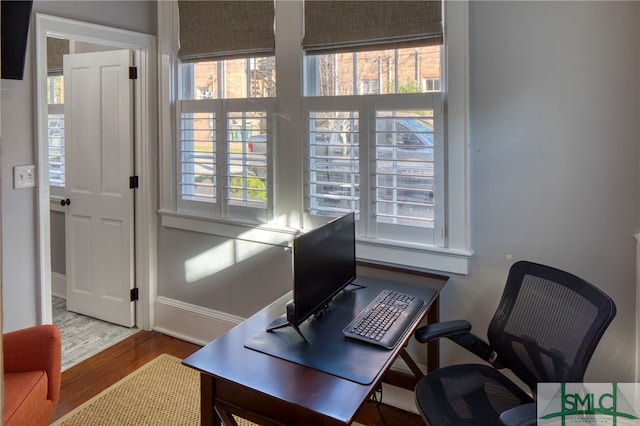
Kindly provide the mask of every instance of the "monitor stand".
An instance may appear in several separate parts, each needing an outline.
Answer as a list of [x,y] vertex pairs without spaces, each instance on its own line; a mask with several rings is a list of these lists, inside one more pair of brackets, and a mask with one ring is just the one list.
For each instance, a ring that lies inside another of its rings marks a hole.
[[362,289],[366,288],[366,286],[361,284],[356,283],[355,281],[351,281],[347,286],[345,286],[345,290],[349,290],[346,287],[351,286],[353,286],[357,288],[354,290]]
[[309,343],[305,336],[301,331],[298,325],[291,321],[294,317],[294,306],[292,301],[287,304],[287,312],[286,316],[282,316],[276,319],[266,328],[266,332],[271,332],[278,329],[291,326],[301,337],[306,343]]
[[[266,332],[271,332],[278,329],[286,327],[292,327],[306,343],[309,343],[297,324],[295,324],[295,311],[293,301],[290,301],[286,307],[286,315],[276,319],[266,328]],[[313,314],[317,319],[323,316],[329,308],[329,301]],[[351,291],[345,287],[351,286],[356,287],[352,290],[358,290],[366,288],[366,286],[352,281],[343,288],[343,291]]]

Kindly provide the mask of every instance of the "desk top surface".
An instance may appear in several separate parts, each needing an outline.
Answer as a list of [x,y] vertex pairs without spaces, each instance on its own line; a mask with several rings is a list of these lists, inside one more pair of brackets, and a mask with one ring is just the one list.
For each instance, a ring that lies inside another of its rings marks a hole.
[[[384,355],[359,360],[361,362],[374,362],[369,368],[375,369],[377,373],[372,383],[365,385],[244,347],[245,343],[262,331],[275,319],[281,316],[285,311],[285,306],[291,299],[290,293],[280,298],[256,314],[185,359],[183,363],[202,372],[231,382],[337,420],[344,423],[350,423],[361,405],[374,389],[412,335],[429,306],[434,302],[447,277],[430,276],[424,279],[424,285],[409,284],[377,278],[359,276],[355,282],[367,286],[362,290],[351,291],[349,296],[354,316],[384,288],[401,291],[423,299],[426,303],[425,309],[408,328],[402,342],[395,349],[383,351]],[[350,351],[343,356],[361,356],[361,351]],[[362,348],[363,342],[351,341],[355,348]]]

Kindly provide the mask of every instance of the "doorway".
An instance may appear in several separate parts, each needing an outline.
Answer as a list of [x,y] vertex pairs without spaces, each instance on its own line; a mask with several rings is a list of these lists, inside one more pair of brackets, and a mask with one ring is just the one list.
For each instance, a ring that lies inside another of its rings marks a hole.
[[155,40],[153,36],[40,14],[36,14],[36,30],[38,114],[38,213],[38,237],[40,280],[40,323],[52,323],[52,283],[51,210],[59,210],[61,198],[57,198],[50,189],[49,166],[47,80],[47,38],[66,39],[75,44],[101,46],[106,50],[119,49],[130,49],[136,58],[138,78],[133,82],[136,94],[133,104],[133,114],[135,123],[133,157],[134,176],[146,184],[137,189],[134,204],[135,214],[132,239],[138,242],[133,251],[136,266],[133,278],[138,289],[138,300],[134,318],[139,329],[150,330],[152,326],[152,296],[155,292],[155,259],[153,247],[155,239],[154,185],[156,173],[154,159],[156,155],[150,142],[155,134],[155,115],[151,105],[155,105],[154,78]]

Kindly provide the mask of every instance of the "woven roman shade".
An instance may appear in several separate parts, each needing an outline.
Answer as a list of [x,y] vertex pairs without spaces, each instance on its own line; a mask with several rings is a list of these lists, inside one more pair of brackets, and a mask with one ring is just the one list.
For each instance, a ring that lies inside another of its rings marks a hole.
[[47,37],[47,72],[49,76],[63,75],[63,55],[69,53],[69,40]]
[[241,57],[264,56],[272,55],[275,49],[274,22],[274,0],[244,1],[203,1],[179,0],[180,48],[177,56],[184,62],[189,62],[219,59],[229,59]]
[[371,1],[349,0],[336,1],[330,0],[304,0],[305,33],[302,46],[309,53],[333,53],[343,51],[358,51],[408,47],[443,44],[442,16],[442,1],[422,0],[385,0]]

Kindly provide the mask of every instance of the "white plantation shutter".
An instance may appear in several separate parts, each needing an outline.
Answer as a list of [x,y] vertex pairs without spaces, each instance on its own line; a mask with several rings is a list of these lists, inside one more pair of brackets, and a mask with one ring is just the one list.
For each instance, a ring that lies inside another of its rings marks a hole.
[[65,157],[64,134],[64,105],[60,104],[49,105],[48,122],[48,143],[49,165],[49,182],[50,186],[64,188],[65,184]]
[[267,174],[267,154],[268,136],[267,115],[266,111],[240,111],[227,113],[227,161],[229,197],[229,203],[232,205],[259,208],[266,208],[268,197],[266,182]]
[[180,195],[182,199],[196,201],[213,203],[217,200],[216,183],[216,126],[215,113],[198,111],[194,112],[182,111],[180,115],[180,142],[179,179]]
[[359,126],[358,112],[348,111],[311,112],[309,124],[309,206],[311,214],[319,216],[339,216],[352,211],[359,212],[360,206],[359,136],[358,132]]
[[434,207],[433,203],[434,179],[434,132],[433,111],[417,111],[389,110],[376,112],[375,171],[376,180],[375,187],[376,221],[383,224],[404,225],[422,228],[434,228]]

